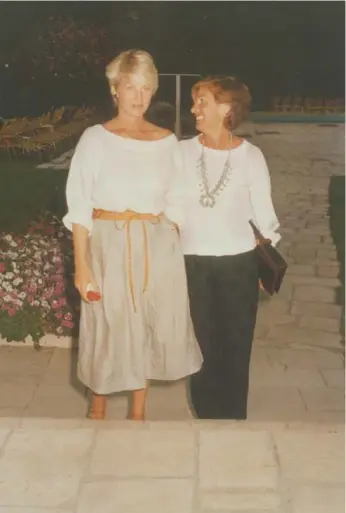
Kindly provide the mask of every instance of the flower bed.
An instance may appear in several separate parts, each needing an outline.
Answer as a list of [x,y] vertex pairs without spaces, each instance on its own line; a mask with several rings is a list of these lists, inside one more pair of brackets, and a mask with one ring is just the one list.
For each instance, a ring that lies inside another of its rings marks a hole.
[[78,294],[73,284],[73,257],[71,236],[63,227],[60,220],[47,213],[31,223],[26,234],[22,235],[14,233],[2,233],[0,243],[0,337],[9,341],[22,341],[30,335],[37,348],[44,334],[53,334],[59,336],[74,336],[78,327],[79,309],[79,299]]

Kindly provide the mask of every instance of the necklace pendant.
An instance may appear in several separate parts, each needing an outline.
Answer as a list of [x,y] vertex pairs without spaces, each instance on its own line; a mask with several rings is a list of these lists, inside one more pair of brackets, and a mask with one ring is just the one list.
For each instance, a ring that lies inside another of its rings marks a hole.
[[222,173],[219,179],[212,190],[209,187],[206,166],[204,155],[204,146],[203,144],[202,153],[200,157],[197,162],[197,168],[199,171],[200,179],[199,186],[201,193],[200,199],[200,203],[203,207],[208,208],[212,208],[215,206],[217,197],[226,187],[230,179],[231,170],[230,161],[230,149],[226,160]]
[[215,205],[216,201],[214,197],[210,196],[209,199],[209,203],[208,207],[211,208],[213,208]]
[[203,207],[208,208],[213,208],[215,205],[215,199],[210,195],[203,195],[200,199],[200,203]]
[[202,196],[201,196],[200,200],[200,204],[204,207],[208,207],[208,196],[204,195]]

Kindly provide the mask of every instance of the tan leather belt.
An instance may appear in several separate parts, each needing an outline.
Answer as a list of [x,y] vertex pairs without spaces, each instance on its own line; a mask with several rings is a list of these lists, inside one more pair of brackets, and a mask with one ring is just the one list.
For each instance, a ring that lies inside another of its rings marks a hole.
[[155,224],[159,223],[163,214],[161,213],[157,215],[149,213],[139,213],[129,210],[123,212],[109,211],[98,209],[93,209],[93,219],[120,221],[124,221],[124,223],[120,229],[116,223],[116,228],[121,230],[126,229],[127,249],[128,253],[127,258],[130,292],[135,313],[137,311],[136,306],[134,290],[132,252],[131,223],[134,221],[141,221],[142,223],[144,245],[145,261],[145,278],[144,282],[143,293],[147,290],[149,279],[149,254],[147,230],[145,222],[146,220]]

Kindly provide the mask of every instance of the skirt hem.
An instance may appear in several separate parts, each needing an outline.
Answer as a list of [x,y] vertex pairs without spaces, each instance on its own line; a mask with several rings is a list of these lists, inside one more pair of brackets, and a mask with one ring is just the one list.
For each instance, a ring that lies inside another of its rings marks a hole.
[[91,386],[91,384],[87,382],[89,380],[83,380],[79,375],[78,377],[85,387],[89,388],[93,393],[100,395],[109,395],[114,393],[134,391],[146,388],[146,381],[178,381],[182,379],[187,378],[192,375],[200,371],[201,365],[194,367],[189,371],[182,373],[171,375],[170,376],[164,375],[159,376],[157,375],[148,376],[143,382],[139,382],[131,384],[125,384],[121,387],[118,386],[109,388],[109,387],[104,388],[102,387],[95,387]]

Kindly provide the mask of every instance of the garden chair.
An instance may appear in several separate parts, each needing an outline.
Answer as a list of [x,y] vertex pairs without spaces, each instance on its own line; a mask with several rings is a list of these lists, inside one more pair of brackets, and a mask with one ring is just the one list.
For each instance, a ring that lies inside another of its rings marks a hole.
[[294,97],[292,101],[292,105],[291,110],[293,112],[303,112],[303,98],[301,97]]
[[278,95],[277,97],[272,98],[271,103],[272,107],[276,113],[277,112],[280,110],[280,105],[281,99]]
[[345,111],[344,98],[337,98],[334,100],[332,100],[333,112],[338,113],[346,112]]
[[315,98],[310,106],[310,112],[314,113],[317,112],[323,112],[324,108],[324,100],[321,98]]
[[304,104],[304,110],[309,113],[323,112],[324,108],[324,102],[322,98],[317,98],[309,97],[305,99]]
[[284,98],[283,98],[282,102],[280,106],[280,110],[283,112],[289,112],[291,109],[291,98],[292,97],[288,96]]

